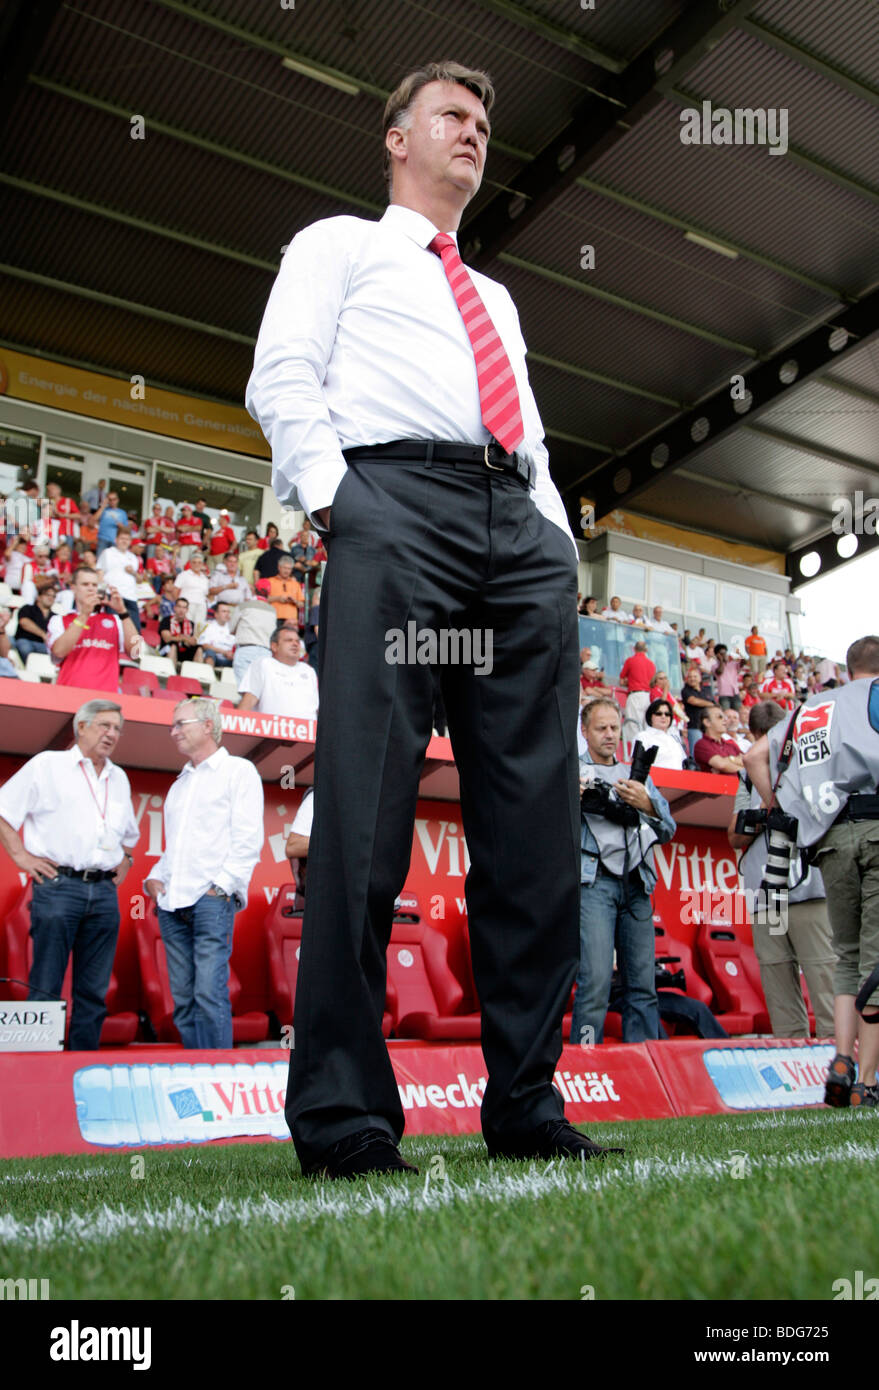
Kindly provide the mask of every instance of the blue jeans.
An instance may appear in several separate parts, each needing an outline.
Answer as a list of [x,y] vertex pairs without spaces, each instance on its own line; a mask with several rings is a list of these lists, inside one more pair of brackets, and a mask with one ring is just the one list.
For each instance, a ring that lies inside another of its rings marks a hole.
[[573,1010],[571,1043],[603,1042],[604,1021],[610,994],[615,943],[623,991],[622,1021],[624,1043],[659,1039],[659,1016],[655,980],[655,940],[651,900],[640,885],[630,880],[628,908],[623,899],[623,880],[599,867],[594,885],[581,884],[580,911],[580,957]]
[[73,1052],[98,1049],[102,1025],[106,1014],[105,999],[111,976],[120,919],[117,891],[111,880],[89,882],[60,875],[56,879],[34,884],[31,911],[31,937],[33,948],[33,961],[29,978],[30,998],[60,997],[68,961],[73,951],[73,1004],[68,1046]]
[[48,654],[48,649],[45,642],[35,639],[22,636],[17,636],[12,643],[25,663],[29,655],[34,653],[41,654]]
[[271,655],[270,648],[246,644],[236,649],[233,661],[234,674],[239,685],[250,666],[255,661],[264,659]]
[[158,907],[159,925],[165,948],[171,989],[175,1004],[174,1020],[185,1048],[231,1048],[233,1041],[231,1006],[228,986],[234,919],[236,907],[232,900],[205,894],[192,905],[171,911]]

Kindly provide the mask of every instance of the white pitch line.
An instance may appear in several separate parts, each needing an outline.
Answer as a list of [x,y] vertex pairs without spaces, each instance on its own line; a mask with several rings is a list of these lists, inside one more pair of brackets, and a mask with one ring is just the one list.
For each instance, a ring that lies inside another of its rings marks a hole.
[[[145,1207],[133,1210],[105,1205],[86,1214],[49,1212],[22,1222],[11,1216],[0,1217],[0,1244],[45,1247],[61,1243],[100,1244],[130,1234],[142,1236],[155,1231],[198,1232],[261,1221],[276,1225],[313,1223],[326,1217],[340,1220],[409,1211],[418,1213],[483,1202],[499,1204],[523,1200],[538,1200],[555,1193],[595,1193],[622,1187],[698,1177],[730,1178],[730,1161],[685,1155],[671,1161],[657,1158],[637,1159],[612,1166],[613,1159],[586,1165],[564,1162],[538,1170],[533,1163],[517,1174],[490,1174],[463,1185],[444,1178],[411,1185],[393,1181],[366,1183],[366,1190],[352,1186],[322,1185],[309,1195],[278,1200],[268,1197],[220,1200],[213,1208],[176,1199],[164,1208]],[[748,1175],[765,1170],[795,1169],[826,1162],[858,1161],[875,1162],[879,1157],[879,1146],[849,1140],[833,1150],[749,1158]]]
[[5,1183],[51,1183],[73,1179],[89,1179],[95,1177],[110,1176],[116,1174],[119,1170],[106,1166],[77,1169],[60,1169],[52,1173],[45,1174],[28,1170],[20,1174],[1,1174],[0,1179]]

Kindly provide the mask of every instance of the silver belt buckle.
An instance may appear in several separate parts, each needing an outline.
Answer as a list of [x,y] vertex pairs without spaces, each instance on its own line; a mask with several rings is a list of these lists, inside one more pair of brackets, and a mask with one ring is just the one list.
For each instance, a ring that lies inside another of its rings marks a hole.
[[487,467],[495,471],[506,471],[499,465],[494,465],[490,463],[488,456],[489,444],[487,443],[484,447],[484,461]]

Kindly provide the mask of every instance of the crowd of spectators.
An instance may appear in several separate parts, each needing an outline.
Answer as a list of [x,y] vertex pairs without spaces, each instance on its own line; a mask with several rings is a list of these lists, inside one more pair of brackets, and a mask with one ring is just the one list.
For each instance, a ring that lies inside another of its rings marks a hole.
[[[748,728],[748,711],[760,702],[772,701],[783,711],[793,712],[810,695],[845,681],[844,670],[825,657],[778,649],[770,656],[768,641],[754,625],[747,636],[729,646],[700,628],[695,634],[663,619],[663,607],[634,604],[629,613],[615,595],[604,605],[593,595],[579,601],[580,616],[635,629],[631,651],[615,679],[599,667],[589,646],[581,649],[581,705],[597,696],[614,697],[624,714],[623,743],[628,753],[636,740],[657,748],[656,766],[731,773],[742,768],[742,755],[752,740]],[[682,673],[680,689],[673,689],[667,672],[657,670],[642,636],[653,632],[676,638]]]
[[[0,675],[19,676],[30,655],[60,657],[54,641],[61,632],[73,633],[84,649],[92,647],[101,621],[108,631],[103,637],[116,662],[151,654],[171,658],[178,670],[183,661],[195,661],[218,671],[231,666],[238,681],[256,659],[273,659],[272,635],[281,625],[296,632],[298,662],[307,663],[317,618],[318,587],[326,554],[320,536],[305,528],[286,542],[272,522],[264,533],[232,525],[227,510],[211,516],[203,497],[194,504],[155,501],[142,519],[120,505],[119,495],[102,480],[78,500],[64,496],[58,483],[49,483],[42,498],[36,483],[28,482],[2,501],[7,522],[0,535],[0,581],[7,586],[6,607],[0,607]],[[77,598],[77,573],[94,577],[85,606]],[[13,609],[18,609],[14,635],[8,636]],[[118,624],[119,642],[109,629]],[[309,684],[309,704],[317,703]],[[129,619],[138,641],[131,640]]]

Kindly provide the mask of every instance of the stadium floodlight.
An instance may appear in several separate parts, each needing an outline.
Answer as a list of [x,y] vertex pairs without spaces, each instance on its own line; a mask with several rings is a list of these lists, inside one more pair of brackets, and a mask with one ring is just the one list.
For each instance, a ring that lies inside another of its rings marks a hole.
[[352,96],[359,96],[361,89],[356,83],[328,69],[324,69],[298,59],[286,56],[282,60],[282,65],[291,70]]

